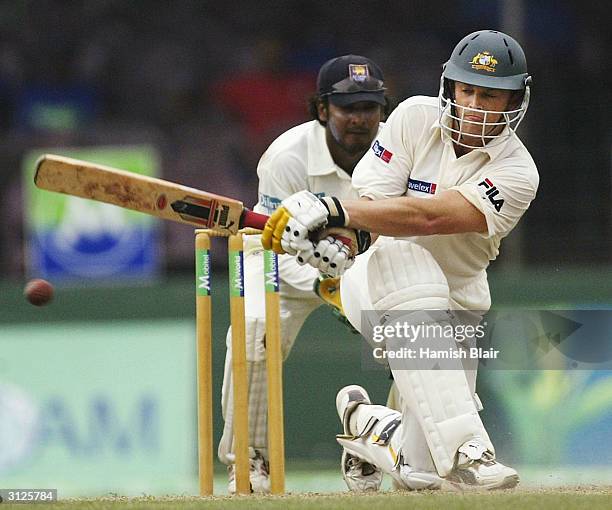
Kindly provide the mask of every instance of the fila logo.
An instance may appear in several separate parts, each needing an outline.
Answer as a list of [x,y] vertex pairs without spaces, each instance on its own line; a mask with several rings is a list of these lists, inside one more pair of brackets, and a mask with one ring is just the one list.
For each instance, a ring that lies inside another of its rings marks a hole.
[[495,185],[487,178],[486,178],[477,185],[482,186],[486,189],[485,194],[498,212],[500,211],[504,203],[504,199],[500,198],[496,199],[495,197],[499,194],[499,191]]

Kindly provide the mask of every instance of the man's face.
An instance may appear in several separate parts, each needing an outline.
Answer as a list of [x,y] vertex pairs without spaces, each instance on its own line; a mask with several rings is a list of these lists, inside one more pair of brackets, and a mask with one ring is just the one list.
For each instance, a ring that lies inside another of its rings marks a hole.
[[[513,91],[481,87],[456,81],[454,85],[455,102],[458,105],[456,115],[460,120],[460,129],[464,135],[471,138],[470,134],[480,138],[482,135],[491,136],[498,134],[503,130],[504,125],[490,126],[492,123],[503,122],[502,113],[485,113],[485,111],[494,112],[503,112],[509,110],[509,106],[513,97]],[[483,132],[483,123],[487,124]]]
[[344,106],[337,106],[329,103],[327,107],[323,104],[319,103],[319,119],[327,122],[326,129],[338,146],[351,156],[367,151],[378,130],[379,124],[382,119],[382,107],[377,103],[369,101],[363,101]]

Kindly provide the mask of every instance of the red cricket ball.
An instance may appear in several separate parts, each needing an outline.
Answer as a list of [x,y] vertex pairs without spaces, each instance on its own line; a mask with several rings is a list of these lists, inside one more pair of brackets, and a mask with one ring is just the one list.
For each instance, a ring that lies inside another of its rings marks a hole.
[[43,279],[31,279],[26,285],[24,289],[24,295],[31,304],[37,306],[42,306],[48,303],[53,298],[54,288],[49,282]]

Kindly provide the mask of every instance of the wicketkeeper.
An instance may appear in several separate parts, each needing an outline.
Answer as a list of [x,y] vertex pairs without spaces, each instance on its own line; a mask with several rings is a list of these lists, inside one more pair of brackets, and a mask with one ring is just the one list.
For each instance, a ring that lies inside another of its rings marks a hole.
[[[321,68],[317,80],[317,92],[310,102],[310,110],[313,120],[290,129],[275,140],[261,157],[257,170],[259,178],[259,200],[254,208],[256,212],[272,214],[286,198],[301,190],[307,190],[315,196],[334,196],[344,198],[359,198],[351,183],[351,175],[357,163],[370,147],[388,108],[382,72],[376,64],[366,57],[354,55],[347,55],[327,61]],[[262,283],[263,273],[263,250],[259,236],[246,236],[245,241],[245,301],[247,354],[249,381],[249,415],[251,466],[250,477],[252,490],[256,492],[270,492],[267,460],[267,399],[265,349],[265,300]],[[319,276],[319,270],[299,263],[291,255],[280,255],[279,260],[282,350],[284,359],[288,356],[297,335],[308,315],[321,305],[321,301],[313,291],[313,283]],[[218,450],[220,460],[229,465],[229,493],[235,492],[232,422],[231,361],[231,331],[227,333],[227,352],[222,397],[222,403],[225,426]]]

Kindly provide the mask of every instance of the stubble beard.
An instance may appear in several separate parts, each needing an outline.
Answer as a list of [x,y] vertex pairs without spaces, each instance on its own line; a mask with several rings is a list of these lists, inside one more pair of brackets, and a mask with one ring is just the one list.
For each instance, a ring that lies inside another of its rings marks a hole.
[[336,144],[340,148],[349,155],[353,157],[358,156],[363,156],[370,146],[370,142],[366,143],[358,143],[348,144],[343,142],[342,138],[333,125],[330,125],[329,128],[332,138]]

